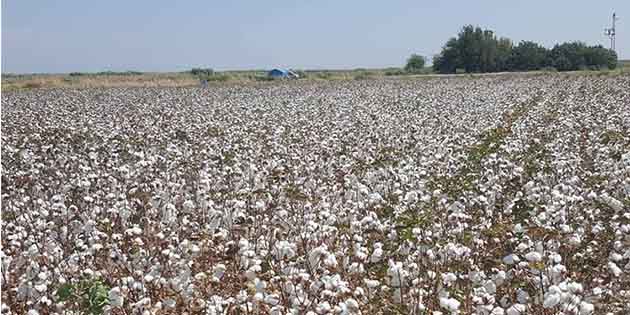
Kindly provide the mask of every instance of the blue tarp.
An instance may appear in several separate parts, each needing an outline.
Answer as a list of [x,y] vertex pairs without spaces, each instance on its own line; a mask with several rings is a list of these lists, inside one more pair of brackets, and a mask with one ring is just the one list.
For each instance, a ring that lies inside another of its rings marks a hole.
[[279,69],[274,69],[270,71],[269,70],[268,76],[278,78],[288,77],[289,76],[289,72],[287,70]]

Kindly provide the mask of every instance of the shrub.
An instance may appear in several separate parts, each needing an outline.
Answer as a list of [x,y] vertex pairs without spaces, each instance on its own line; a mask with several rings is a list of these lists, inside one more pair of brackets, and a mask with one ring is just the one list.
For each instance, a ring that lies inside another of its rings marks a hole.
[[206,80],[209,82],[224,82],[230,80],[231,78],[229,75],[225,74],[212,74],[214,75],[209,75],[202,78]]
[[276,80],[272,77],[267,76],[263,76],[257,75],[259,76],[254,76],[250,77],[252,78],[256,81],[267,82]]
[[294,73],[295,73],[299,76],[298,79],[304,79],[308,78],[308,75],[305,71],[301,70],[295,70]]
[[316,77],[322,79],[329,79],[333,76],[332,75],[329,71],[321,71],[316,73]]
[[38,82],[29,82],[24,85],[24,88],[29,89],[41,88],[42,86],[42,84]]
[[358,71],[358,73],[353,76],[354,80],[365,80],[370,79],[373,77],[374,73],[369,71]]
[[412,54],[407,61],[406,65],[405,66],[405,71],[412,73],[419,73],[423,71],[426,62],[425,57],[422,56],[417,54]]
[[210,68],[194,68],[190,70],[190,73],[193,75],[204,76],[202,75],[209,76],[214,74],[214,70]]
[[402,69],[396,68],[392,69],[388,69],[384,72],[385,76],[393,76],[409,74],[407,72]]

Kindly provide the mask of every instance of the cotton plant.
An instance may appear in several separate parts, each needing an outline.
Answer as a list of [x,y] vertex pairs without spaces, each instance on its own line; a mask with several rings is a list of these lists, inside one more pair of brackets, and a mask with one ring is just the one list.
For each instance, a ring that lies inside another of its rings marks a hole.
[[[214,90],[142,88],[40,90],[3,92],[2,179],[2,314],[54,314],[86,312],[80,302],[93,286],[104,304],[102,311],[111,314],[140,313],[364,314],[371,313],[452,314],[591,314],[628,312],[630,260],[630,160],[628,131],[630,118],[629,76],[501,76],[474,78],[437,78],[429,80],[383,80],[218,87]],[[72,292],[74,300],[61,298]]]

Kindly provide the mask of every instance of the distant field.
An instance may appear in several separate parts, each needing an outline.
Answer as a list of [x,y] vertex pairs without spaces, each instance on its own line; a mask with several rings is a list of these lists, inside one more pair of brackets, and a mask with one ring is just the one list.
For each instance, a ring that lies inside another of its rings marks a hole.
[[[199,77],[188,72],[153,73],[128,71],[128,72],[71,73],[67,74],[2,74],[2,91],[6,91],[39,88],[74,88],[125,87],[189,87],[199,85]],[[354,69],[350,70],[328,69],[296,71],[300,74],[300,80],[316,81],[329,80],[360,80],[390,77],[449,76],[454,76],[450,74],[444,75],[432,73],[431,69],[428,67],[420,73],[410,74],[399,68],[367,69]],[[210,84],[247,84],[270,81],[266,74],[266,70],[243,70],[241,71],[227,71],[217,72],[207,77]],[[562,72],[564,74],[574,73],[581,74],[599,73],[604,74],[630,73],[630,60],[621,60],[617,70]],[[511,72],[507,74],[534,75],[542,73],[548,73],[548,71],[532,71],[528,72]],[[462,76],[485,76],[502,75],[506,73],[484,73],[480,74],[458,74]]]
[[[7,91],[19,89],[44,88],[82,88],[105,87],[174,87],[195,86],[199,84],[199,77],[188,72],[157,73],[124,72],[118,73],[112,72],[96,73],[45,74],[2,74],[2,90]],[[343,80],[354,79],[358,80],[377,77],[403,75],[404,70],[397,68],[381,69],[331,70],[313,70],[299,71],[301,80]],[[249,83],[269,81],[265,70],[247,70],[243,71],[231,71],[217,72],[207,78],[210,84],[227,82],[232,83]],[[430,73],[428,67],[426,73]]]

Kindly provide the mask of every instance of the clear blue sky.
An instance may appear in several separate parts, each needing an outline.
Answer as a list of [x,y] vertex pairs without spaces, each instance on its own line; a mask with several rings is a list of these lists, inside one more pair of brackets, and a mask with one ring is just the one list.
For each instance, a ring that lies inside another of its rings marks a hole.
[[619,58],[630,59],[630,1],[550,0],[509,1],[503,0],[468,1],[331,1],[325,0],[295,1],[167,1],[155,0],[117,1],[80,1],[2,0],[2,73],[94,71],[111,70],[168,71],[185,70],[199,65],[216,69],[266,69],[274,67],[309,68],[344,68],[400,66],[412,52],[430,56],[436,54],[447,39],[455,35],[464,24],[471,24],[493,29],[498,35],[508,37],[515,41],[531,40],[550,46],[557,42],[577,40],[609,46],[602,30],[609,25],[613,8],[621,18],[617,24]]

